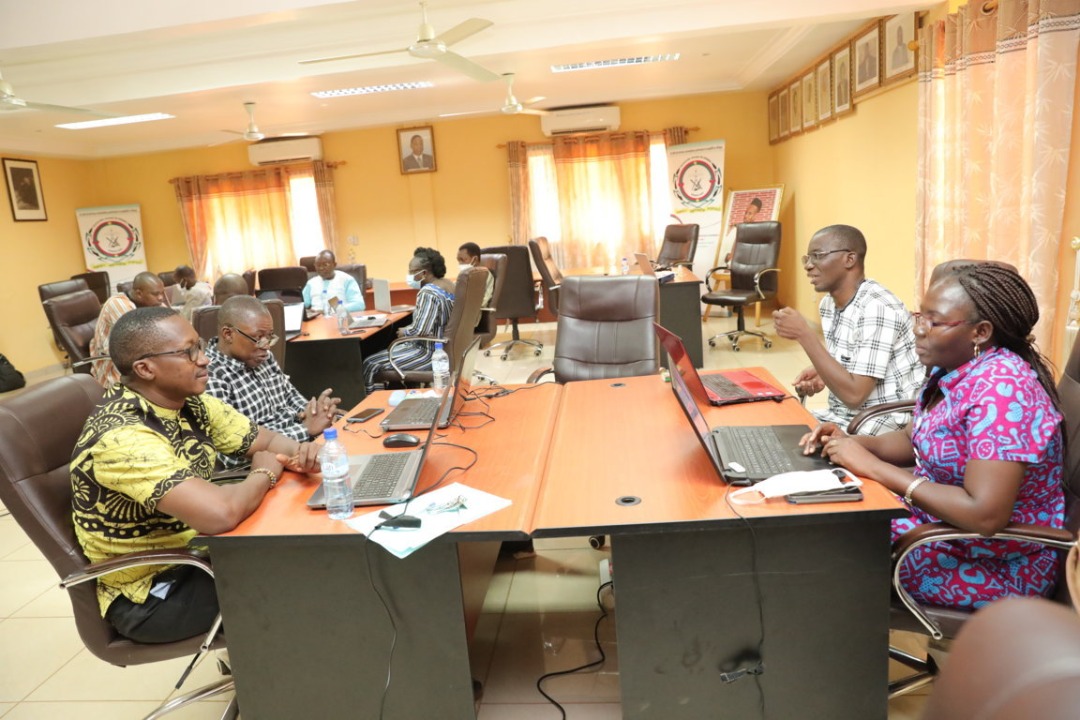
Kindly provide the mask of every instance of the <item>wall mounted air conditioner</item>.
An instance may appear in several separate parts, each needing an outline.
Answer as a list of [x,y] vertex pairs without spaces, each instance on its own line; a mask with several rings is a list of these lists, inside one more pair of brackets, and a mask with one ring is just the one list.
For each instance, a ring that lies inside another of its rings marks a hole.
[[310,136],[308,137],[274,137],[248,144],[249,159],[252,164],[257,166],[319,160],[323,158],[321,138]]
[[541,128],[544,135],[549,136],[587,132],[605,132],[617,130],[620,125],[620,110],[618,106],[610,105],[594,105],[554,110],[547,114],[541,116]]

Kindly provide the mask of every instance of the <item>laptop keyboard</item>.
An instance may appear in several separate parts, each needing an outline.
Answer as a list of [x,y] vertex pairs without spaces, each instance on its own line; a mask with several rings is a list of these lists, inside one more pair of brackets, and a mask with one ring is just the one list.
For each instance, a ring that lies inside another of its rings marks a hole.
[[404,467],[414,453],[406,452],[383,454],[373,456],[357,479],[353,487],[353,495],[355,500],[387,498],[394,489],[401,477]]
[[387,418],[388,424],[415,424],[421,426],[431,426],[440,407],[440,400],[434,399],[430,402],[411,402],[407,405],[398,406],[394,411],[391,417]]
[[789,457],[778,441],[776,434],[768,426],[725,426],[716,430],[724,435],[725,444],[731,448],[737,448],[738,457],[736,461],[745,466],[749,473],[755,475],[771,475],[794,470],[794,466]]
[[751,393],[744,388],[736,384],[726,377],[722,375],[714,374],[704,374],[700,376],[703,383],[723,399],[734,398],[750,397]]

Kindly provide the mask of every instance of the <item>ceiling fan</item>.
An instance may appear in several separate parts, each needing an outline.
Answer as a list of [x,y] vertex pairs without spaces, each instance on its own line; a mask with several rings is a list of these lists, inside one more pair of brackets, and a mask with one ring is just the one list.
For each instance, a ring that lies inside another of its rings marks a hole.
[[[550,114],[547,110],[530,108],[529,106],[547,99],[543,96],[537,96],[521,102],[514,96],[513,89],[514,73],[506,73],[501,76],[507,81],[507,92],[503,106],[499,109],[503,114],[510,115],[522,114],[539,115]],[[454,117],[458,116],[482,114],[491,111],[468,111],[470,112],[447,113],[440,114],[439,117]]]
[[418,31],[416,41],[407,47],[393,50],[301,60],[300,64],[311,64],[406,52],[415,58],[436,60],[480,82],[490,82],[498,80],[500,76],[470,60],[447,49],[449,47],[491,26],[492,22],[484,19],[474,18],[467,19],[443,33],[436,35],[433,27],[428,21],[426,0],[421,0],[422,22]]
[[245,131],[229,130],[222,131],[233,134],[241,135],[244,140],[251,142],[262,140],[266,137],[259,129],[256,123],[254,113],[256,102],[244,102],[244,107],[248,115],[248,124]]
[[88,109],[32,102],[23,99],[16,96],[11,84],[3,79],[0,74],[0,112],[5,111],[24,109],[85,114],[101,117],[113,117],[110,115],[96,112]]

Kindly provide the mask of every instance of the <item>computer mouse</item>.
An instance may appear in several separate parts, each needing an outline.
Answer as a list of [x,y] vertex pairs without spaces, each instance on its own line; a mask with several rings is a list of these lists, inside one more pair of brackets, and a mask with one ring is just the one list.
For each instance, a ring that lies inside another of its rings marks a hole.
[[420,443],[420,439],[415,435],[408,433],[396,433],[386,436],[383,440],[384,447],[390,448],[417,447]]

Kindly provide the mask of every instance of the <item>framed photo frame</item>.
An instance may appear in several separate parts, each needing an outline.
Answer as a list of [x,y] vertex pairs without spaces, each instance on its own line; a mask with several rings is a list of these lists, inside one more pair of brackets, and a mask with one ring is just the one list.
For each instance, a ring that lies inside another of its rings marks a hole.
[[789,95],[791,118],[791,134],[794,135],[803,132],[803,119],[802,114],[803,108],[801,90],[801,80],[795,80],[789,87]]
[[882,83],[888,83],[912,76],[916,72],[918,64],[918,45],[916,41],[917,22],[916,14],[912,12],[887,18],[882,22],[884,72]]
[[767,105],[768,119],[768,137],[770,143],[775,143],[779,138],[779,103],[777,94],[773,94],[768,99]]
[[435,172],[437,168],[432,126],[421,126],[397,130],[398,153],[401,174],[413,174],[431,172]]
[[817,110],[816,74],[813,69],[804,75],[801,81],[801,90],[803,101],[803,129],[809,129],[817,125],[818,121]]
[[851,44],[846,44],[832,53],[831,59],[833,71],[833,113],[836,118],[851,112],[854,108],[852,100],[853,92],[853,78],[851,56]]
[[754,189],[729,191],[725,210],[721,240],[718,244],[713,266],[718,266],[731,250],[734,243],[734,227],[744,222],[775,221],[779,219],[784,184],[769,185]]
[[9,158],[2,158],[2,164],[14,221],[47,221],[47,214],[37,161]]
[[782,139],[790,136],[790,111],[789,88],[784,88],[777,94],[778,106],[779,128],[778,137]]
[[854,61],[853,66],[855,77],[853,94],[856,98],[879,87],[881,83],[881,27],[880,21],[875,23],[856,36],[853,42],[854,54]]
[[818,64],[815,71],[816,79],[818,122],[821,123],[831,118],[833,113],[832,104],[832,91],[833,87],[831,58],[826,58]]

